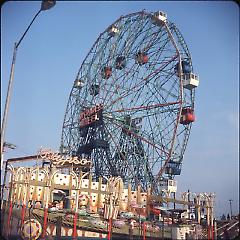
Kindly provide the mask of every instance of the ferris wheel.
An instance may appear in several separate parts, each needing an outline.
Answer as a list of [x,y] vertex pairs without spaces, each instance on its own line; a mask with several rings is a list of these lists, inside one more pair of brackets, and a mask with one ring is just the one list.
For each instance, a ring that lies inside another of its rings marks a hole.
[[149,185],[155,186],[154,191],[158,191],[158,182],[163,178],[171,179],[180,174],[184,153],[189,136],[192,123],[195,119],[194,110],[194,97],[195,89],[198,85],[198,77],[193,73],[192,60],[187,46],[181,34],[175,25],[167,19],[166,14],[160,11],[153,13],[142,11],[122,16],[101,33],[84,60],[78,72],[72,88],[68,102],[63,124],[60,150],[61,154],[83,157],[91,159],[95,177],[112,175],[121,176],[124,182],[130,183],[134,186],[140,185],[144,190]]

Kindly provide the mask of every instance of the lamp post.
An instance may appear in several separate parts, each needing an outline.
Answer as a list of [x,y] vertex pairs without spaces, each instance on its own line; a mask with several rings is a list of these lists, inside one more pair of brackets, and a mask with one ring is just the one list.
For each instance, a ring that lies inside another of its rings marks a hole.
[[[7,93],[4,110],[2,123],[1,130],[1,156],[3,155],[3,151],[5,139],[5,135],[7,123],[9,108],[12,90],[13,81],[14,77],[14,71],[16,59],[17,51],[19,46],[26,34],[29,30],[31,26],[37,17],[40,13],[41,12],[47,10],[51,8],[55,5],[56,1],[54,0],[43,0],[41,4],[41,8],[40,9],[33,18],[31,22],[23,34],[18,42],[15,42],[14,46],[13,55],[10,73],[10,77],[9,79]],[[3,160],[2,158],[1,165],[1,170],[2,168],[2,164]]]

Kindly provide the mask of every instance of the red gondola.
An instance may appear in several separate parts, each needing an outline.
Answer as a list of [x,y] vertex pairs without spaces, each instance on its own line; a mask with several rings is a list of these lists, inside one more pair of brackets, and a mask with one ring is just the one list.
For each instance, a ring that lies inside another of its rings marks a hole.
[[182,109],[182,111],[180,121],[181,124],[186,125],[191,123],[195,121],[195,117],[194,110],[190,108],[186,108]]
[[143,65],[147,63],[149,59],[148,55],[146,53],[142,52],[138,52],[136,56],[136,61],[139,65]]
[[102,73],[102,77],[105,79],[109,79],[111,77],[112,73],[112,68],[108,66],[104,67],[103,66]]

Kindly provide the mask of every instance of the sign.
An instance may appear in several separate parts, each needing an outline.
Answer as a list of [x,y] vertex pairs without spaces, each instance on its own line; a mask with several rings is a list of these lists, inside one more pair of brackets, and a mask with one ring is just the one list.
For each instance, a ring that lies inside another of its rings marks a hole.
[[81,158],[80,158],[76,156],[64,156],[59,153],[53,152],[52,150],[48,149],[49,150],[44,149],[40,149],[39,154],[39,155],[42,159],[46,159],[51,161],[54,165],[71,165],[69,164],[85,166],[89,165],[89,166],[91,165],[91,161],[89,159]]
[[96,122],[102,119],[102,111],[103,107],[102,103],[91,108],[89,108],[84,111],[80,113],[80,128],[83,127],[91,125]]

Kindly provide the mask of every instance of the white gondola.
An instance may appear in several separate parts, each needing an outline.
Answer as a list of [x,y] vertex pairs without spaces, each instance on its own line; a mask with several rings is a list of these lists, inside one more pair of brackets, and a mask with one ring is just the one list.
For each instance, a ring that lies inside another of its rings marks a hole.
[[108,34],[112,37],[119,33],[119,30],[116,26],[112,25],[108,30]]
[[81,88],[85,85],[84,81],[80,79],[76,79],[74,85],[76,88]]
[[177,190],[177,182],[176,180],[168,179],[164,179],[160,180],[160,188],[163,192],[167,192],[171,193],[175,192],[176,194]]
[[170,192],[175,192],[176,194],[177,190],[177,181],[175,180],[168,180],[167,190]]
[[183,77],[183,87],[187,89],[192,90],[194,88],[198,87],[199,83],[199,77],[196,75],[192,73],[186,73],[188,74],[184,74]]
[[[158,12],[155,12],[153,16],[154,16],[153,20],[153,24],[154,22],[155,24],[160,23],[161,25],[162,22],[166,22],[167,20],[167,14],[161,11],[156,11]],[[161,21],[158,21],[159,20]]]

